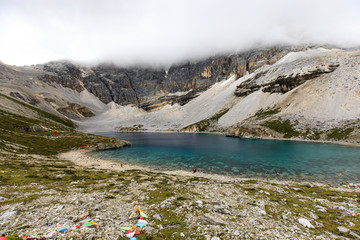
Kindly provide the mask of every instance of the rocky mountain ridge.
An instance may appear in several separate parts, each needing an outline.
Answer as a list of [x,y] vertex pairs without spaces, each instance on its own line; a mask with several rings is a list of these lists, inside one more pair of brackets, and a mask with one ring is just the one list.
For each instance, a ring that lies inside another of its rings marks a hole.
[[213,57],[202,61],[185,63],[172,66],[168,69],[157,69],[134,67],[125,68],[112,65],[84,66],[65,61],[53,62],[42,65],[19,67],[0,65],[0,78],[1,92],[36,106],[44,110],[74,119],[82,131],[112,131],[133,129],[143,131],[223,132],[233,136],[256,137],[296,138],[314,140],[350,140],[356,144],[359,140],[359,117],[360,101],[358,101],[359,75],[359,50],[349,50],[303,46],[291,47],[277,47],[258,49],[237,54]]
[[[70,62],[52,62],[38,66],[43,72],[39,77],[40,81],[51,83],[57,83],[64,87],[70,88],[78,92],[82,92],[85,89],[101,100],[105,104],[112,102],[123,105],[134,104],[146,110],[151,110],[156,105],[164,102],[173,104],[176,103],[183,105],[198,95],[198,93],[205,90],[215,83],[234,74],[238,78],[254,71],[265,64],[272,64],[278,60],[290,51],[298,50],[300,48],[290,47],[274,47],[272,48],[256,50],[225,56],[220,56],[212,57],[202,61],[179,64],[171,66],[168,70],[162,69],[155,69],[139,67],[133,67],[125,68],[112,65],[100,65],[92,67],[88,67],[80,66]],[[186,96],[171,95],[178,92],[189,92]]]

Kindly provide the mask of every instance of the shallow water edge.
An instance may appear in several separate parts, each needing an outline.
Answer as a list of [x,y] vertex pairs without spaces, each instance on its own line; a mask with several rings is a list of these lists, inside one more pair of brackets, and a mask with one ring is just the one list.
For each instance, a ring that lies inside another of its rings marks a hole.
[[[272,179],[308,182],[341,183],[356,181],[360,179],[355,169],[359,167],[360,157],[360,149],[347,146],[334,145],[323,143],[319,145],[311,142],[279,141],[270,141],[274,139],[235,139],[206,134],[183,134],[145,133],[104,133],[105,135],[124,139],[133,138],[134,144],[130,149],[126,149],[92,153],[96,157],[116,161],[125,161],[134,165],[164,171],[181,171],[190,172],[194,167],[203,172],[225,176],[267,180]],[[343,171],[347,174],[342,175]]]

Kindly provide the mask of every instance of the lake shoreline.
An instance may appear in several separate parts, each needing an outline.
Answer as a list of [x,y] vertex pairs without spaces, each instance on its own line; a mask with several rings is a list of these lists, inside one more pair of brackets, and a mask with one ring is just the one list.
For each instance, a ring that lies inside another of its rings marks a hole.
[[[84,150],[75,150],[65,153],[59,154],[59,158],[70,161],[71,162],[78,166],[106,170],[110,170],[114,171],[119,172],[130,170],[141,170],[154,173],[158,173],[170,175],[174,176],[178,178],[185,177],[196,177],[205,178],[209,180],[214,180],[224,182],[241,182],[254,180],[283,185],[303,184],[304,185],[308,184],[312,185],[321,186],[329,186],[338,187],[340,183],[345,183],[339,181],[339,183],[327,183],[316,181],[298,180],[300,181],[288,180],[284,179],[253,177],[246,177],[238,176],[224,175],[209,173],[204,173],[200,171],[194,173],[190,171],[178,170],[167,170],[159,168],[132,164],[127,163],[125,159],[123,160],[114,160],[97,157],[90,154],[94,151]],[[347,182],[344,184],[349,184]]]

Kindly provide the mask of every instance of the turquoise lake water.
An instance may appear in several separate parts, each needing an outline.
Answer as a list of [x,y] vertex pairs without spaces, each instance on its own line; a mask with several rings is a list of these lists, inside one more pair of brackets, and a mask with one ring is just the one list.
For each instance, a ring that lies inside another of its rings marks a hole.
[[100,133],[100,135],[124,139],[132,143],[131,147],[94,153],[100,157],[114,160],[121,159],[128,163],[166,169],[191,171],[194,167],[200,172],[263,178],[272,179],[300,180],[330,183],[360,183],[360,148],[330,144],[296,142],[289,141],[266,140],[231,138],[222,135],[206,134],[155,133]]

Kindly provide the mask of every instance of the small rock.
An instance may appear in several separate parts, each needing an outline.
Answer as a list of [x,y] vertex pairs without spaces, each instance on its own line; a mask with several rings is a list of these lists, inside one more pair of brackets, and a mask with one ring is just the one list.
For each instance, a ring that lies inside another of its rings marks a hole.
[[213,211],[216,212],[222,213],[225,214],[231,215],[231,212],[227,209],[219,205],[214,205],[214,207]]
[[203,201],[199,200],[195,201],[198,205],[203,205]]
[[292,189],[297,192],[306,192],[302,189],[293,187]]
[[318,205],[317,206],[316,204],[315,209],[321,212],[326,213],[327,211],[325,207]]
[[0,215],[0,220],[3,221],[9,220],[17,214],[17,212],[9,209],[9,210],[6,211],[1,214],[3,215]]
[[89,212],[83,212],[85,213],[81,214],[74,218],[74,222],[77,222],[85,218],[89,215]]
[[0,202],[3,201],[7,201],[9,199],[1,196],[0,197]]
[[350,230],[349,235],[350,235],[357,239],[360,239],[360,236],[357,234],[351,231]]
[[152,216],[154,217],[152,218],[158,219],[156,220],[162,221],[162,217],[158,214],[156,214]]
[[319,217],[315,214],[313,212],[309,212],[309,216],[314,219],[319,219]]
[[209,214],[204,214],[203,219],[202,217],[202,221],[212,224],[217,225],[227,225],[229,224],[225,221],[219,218],[213,216]]
[[212,237],[211,240],[222,240],[218,237]]
[[320,228],[324,226],[324,224],[320,222],[314,222],[314,226],[317,228]]
[[347,228],[342,226],[338,226],[340,227],[337,227],[337,230],[343,233],[348,233],[350,230]]
[[145,226],[143,229],[147,231],[151,231],[154,230],[154,227],[149,226]]
[[346,208],[343,206],[338,207],[339,210],[346,211]]
[[298,222],[305,227],[311,228],[315,228],[314,227],[310,222],[309,220],[302,218],[300,218],[299,217]]
[[255,215],[259,216],[263,216],[267,214],[265,210],[259,209],[259,210],[255,212]]
[[349,221],[348,223],[349,227],[352,227],[356,225],[353,223],[353,222]]
[[350,203],[349,203],[348,206],[354,208],[358,207],[354,204]]
[[119,221],[119,223],[123,223],[129,220],[129,218],[127,217],[122,217]]
[[95,211],[99,211],[101,209],[101,205],[100,204],[93,207],[94,212]]

